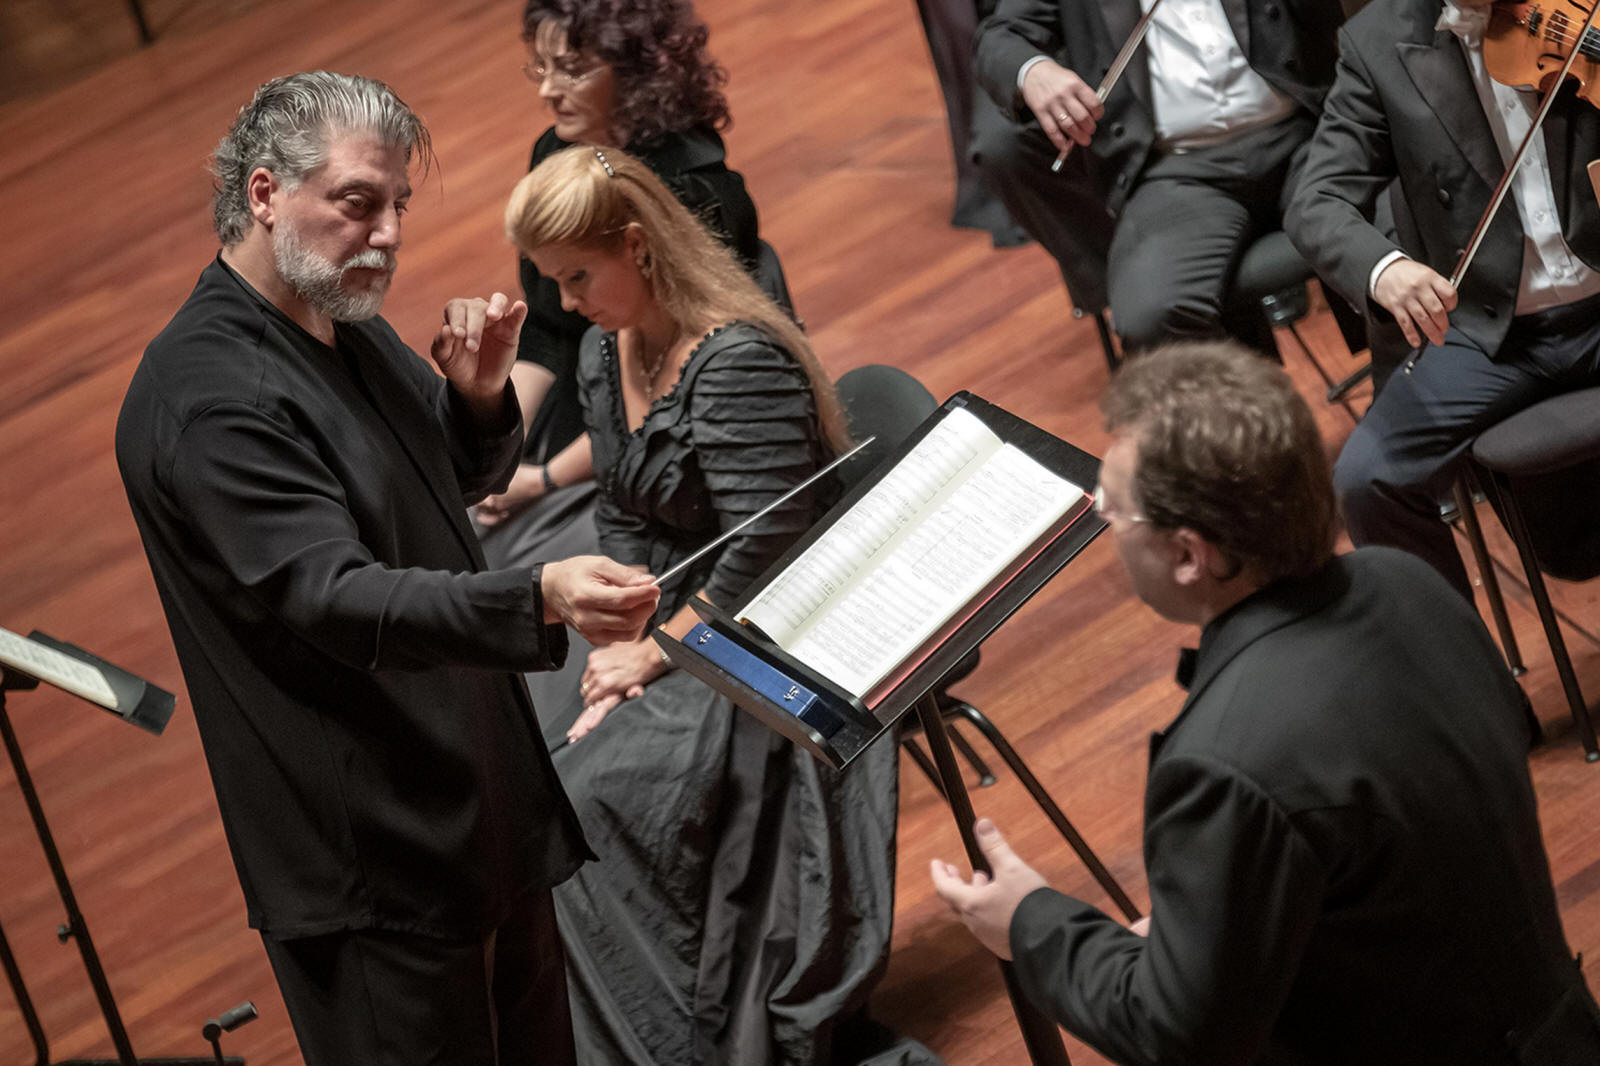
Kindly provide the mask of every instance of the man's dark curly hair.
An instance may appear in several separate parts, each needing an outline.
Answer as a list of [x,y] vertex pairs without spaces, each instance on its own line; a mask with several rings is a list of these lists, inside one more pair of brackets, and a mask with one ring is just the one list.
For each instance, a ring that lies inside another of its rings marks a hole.
[[616,85],[616,105],[611,125],[626,137],[628,148],[647,147],[666,135],[704,125],[724,130],[731,122],[723,89],[728,75],[706,52],[709,31],[685,0],[528,0],[523,14],[524,38],[531,43],[540,24],[551,20],[564,29],[569,48],[594,56],[611,66]]

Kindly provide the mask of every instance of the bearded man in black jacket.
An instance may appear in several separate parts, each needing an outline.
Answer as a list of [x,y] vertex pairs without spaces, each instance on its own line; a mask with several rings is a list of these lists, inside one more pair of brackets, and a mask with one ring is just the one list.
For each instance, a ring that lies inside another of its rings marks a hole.
[[413,158],[429,152],[424,125],[386,86],[368,79],[318,72],[277,79],[258,89],[216,151],[215,223],[224,247],[168,327],[149,346],[126,395],[117,430],[117,458],[179,655],[253,926],[260,930],[308,1065],[571,1062],[572,1035],[550,891],[590,855],[540,737],[520,672],[557,666],[566,652],[565,622],[596,642],[636,638],[657,602],[649,578],[598,556],[488,572],[463,508],[508,483],[521,449],[520,412],[507,380],[525,307],[504,298],[450,301],[429,354],[439,373],[409,350],[378,315],[396,262]]

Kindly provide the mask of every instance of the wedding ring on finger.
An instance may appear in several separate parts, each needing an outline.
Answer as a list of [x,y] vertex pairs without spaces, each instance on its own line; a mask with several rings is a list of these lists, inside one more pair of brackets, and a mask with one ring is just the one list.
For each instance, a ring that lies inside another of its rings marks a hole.
[[1060,123],[1066,123],[1069,121],[1069,117],[1066,113],[1062,113],[1057,116],[1057,121]]

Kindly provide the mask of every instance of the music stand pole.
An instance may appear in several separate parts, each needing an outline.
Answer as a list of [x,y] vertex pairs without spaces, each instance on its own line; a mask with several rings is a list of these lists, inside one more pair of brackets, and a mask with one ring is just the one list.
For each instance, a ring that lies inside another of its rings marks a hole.
[[[67,922],[56,933],[61,941],[75,940],[117,1055],[115,1060],[67,1060],[55,1066],[111,1066],[164,1066],[168,1064],[203,1066],[211,1060],[196,1058],[137,1059],[101,963],[66,872],[6,710],[5,692],[37,688],[38,680],[0,666],[0,732],[31,817],[40,846],[44,852],[67,916]],[[7,946],[5,967],[40,1054],[39,1066],[48,1066],[48,1045],[19,972]]]
[[[975,812],[951,746],[944,721],[935,696],[931,690],[917,701],[917,712],[944,791],[967,853],[968,860],[974,871],[992,872],[977,842],[974,829]],[[1011,963],[1006,960],[998,960],[1009,998],[1031,1062],[1036,1066],[1070,1066],[1070,1061],[1058,1027],[1023,995]]]
[[117,1062],[122,1066],[139,1066],[104,972],[62,862],[5,707],[5,690],[31,688],[38,683],[29,677],[27,685],[15,683],[11,672],[0,670],[0,728],[8,754],[33,822],[37,837],[46,857],[67,916],[67,923],[58,930],[58,937],[64,941],[69,937],[75,940],[117,1053]]
[[49,1058],[48,1041],[9,944],[0,927],[0,962],[4,968],[14,996],[29,1032],[35,1050],[36,1066],[48,1066]]

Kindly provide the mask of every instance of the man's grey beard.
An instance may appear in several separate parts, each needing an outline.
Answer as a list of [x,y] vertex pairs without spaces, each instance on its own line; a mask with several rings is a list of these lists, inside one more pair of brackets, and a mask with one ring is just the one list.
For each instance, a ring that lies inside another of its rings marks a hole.
[[[278,273],[306,304],[340,322],[361,322],[372,318],[379,313],[397,262],[395,254],[390,250],[369,248],[339,265],[306,247],[288,219],[280,219],[273,232],[273,250]],[[355,268],[384,269],[390,275],[372,288],[355,292],[348,291],[342,286],[346,273]]]

